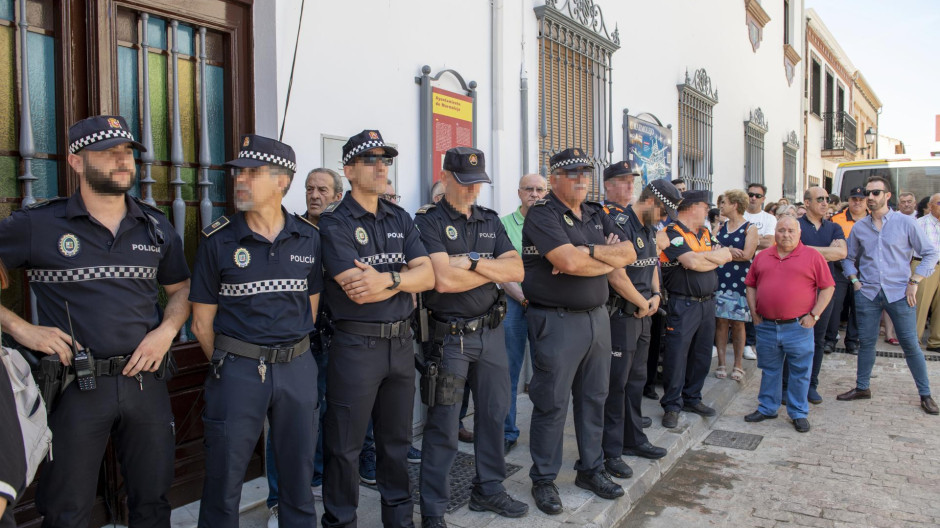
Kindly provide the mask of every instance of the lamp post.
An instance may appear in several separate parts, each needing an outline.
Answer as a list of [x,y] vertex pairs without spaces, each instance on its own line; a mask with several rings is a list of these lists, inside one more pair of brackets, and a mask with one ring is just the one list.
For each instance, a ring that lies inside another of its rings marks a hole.
[[863,153],[871,148],[872,148],[872,144],[876,141],[876,132],[874,127],[869,127],[865,133],[864,138],[867,146],[859,149],[859,151]]

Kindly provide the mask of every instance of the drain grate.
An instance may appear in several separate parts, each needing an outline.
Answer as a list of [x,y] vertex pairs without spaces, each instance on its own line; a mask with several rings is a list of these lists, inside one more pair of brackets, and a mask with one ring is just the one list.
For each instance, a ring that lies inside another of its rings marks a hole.
[[[903,352],[883,351],[876,351],[876,357],[903,359],[904,357]],[[926,361],[940,361],[940,355],[932,353],[925,353],[924,355]],[[846,349],[842,347],[838,347],[833,350],[837,353],[842,353],[847,354]]]
[[764,436],[759,435],[723,430],[713,430],[703,442],[704,444],[737,449],[749,450],[753,451],[757,448]]
[[[475,476],[475,464],[473,455],[468,454],[458,451],[455,461],[450,471],[450,499],[445,511],[450,514],[469,502],[472,488],[472,481]],[[420,498],[420,464],[409,464],[408,469],[413,501],[417,504]],[[519,465],[506,463],[506,472],[507,478],[521,469]],[[377,486],[361,483],[360,485],[377,490]]]

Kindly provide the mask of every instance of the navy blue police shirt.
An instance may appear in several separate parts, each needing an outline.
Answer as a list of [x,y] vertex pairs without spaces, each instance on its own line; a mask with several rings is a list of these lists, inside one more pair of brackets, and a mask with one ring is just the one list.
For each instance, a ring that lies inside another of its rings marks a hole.
[[[482,259],[494,259],[507,252],[515,252],[496,211],[473,204],[469,217],[457,211],[443,197],[438,204],[427,204],[417,211],[415,221],[422,241],[429,254],[444,252],[449,256],[463,256],[476,251]],[[490,282],[467,291],[458,293],[440,293],[434,290],[424,293],[426,306],[432,311],[434,317],[445,322],[452,318],[471,318],[483,315],[489,311],[497,300],[498,289],[495,283]]]
[[99,358],[131,355],[148,332],[160,325],[162,315],[158,303],[159,285],[173,285],[184,281],[190,277],[180,237],[160,210],[125,195],[127,211],[115,235],[88,214],[80,193],[76,192],[71,197],[55,199],[15,211],[0,223],[0,258],[8,268],[25,267],[32,292],[37,296],[39,325],[58,328],[68,334],[69,326],[65,305],[67,301],[77,341]]
[[[805,245],[819,247],[829,247],[834,240],[845,240],[845,235],[841,226],[829,220],[822,219],[819,230],[805,215],[798,220],[801,227],[801,242]],[[831,274],[835,277],[837,272],[836,261],[828,262]],[[838,272],[841,274],[841,265]]]
[[342,200],[329,205],[321,215],[319,225],[323,243],[325,278],[325,298],[332,312],[334,322],[345,321],[388,323],[408,319],[415,308],[411,294],[400,291],[384,301],[360,305],[350,300],[340,285],[335,281],[335,277],[350,269],[356,268],[354,261],[358,260],[371,266],[381,273],[400,271],[408,261],[429,255],[420,240],[412,218],[404,209],[383,199],[379,199],[376,215],[367,211],[347,192]]
[[214,332],[260,346],[286,345],[298,342],[315,329],[309,296],[320,293],[323,289],[320,238],[316,228],[307,222],[289,214],[282,208],[286,223],[273,243],[250,229],[242,212],[230,218],[222,217],[206,228],[197,253],[189,299],[193,302],[219,306],[214,321]]
[[607,234],[622,232],[605,212],[601,203],[586,201],[580,205],[581,219],[577,218],[551,191],[546,198],[535,203],[528,211],[522,231],[522,255],[525,271],[525,276],[522,286],[525,297],[533,304],[551,307],[563,307],[577,310],[590,309],[604,304],[608,297],[608,283],[606,275],[583,277],[564,274],[552,275],[553,264],[543,256],[565,243],[579,246],[591,244],[604,245]]
[[[626,272],[628,277],[638,291],[648,298],[652,292],[652,281],[657,269],[659,259],[656,244],[656,232],[654,228],[643,225],[636,213],[632,205],[624,209],[614,204],[608,204],[605,208],[614,222],[623,232],[618,234],[623,241],[632,241],[637,255],[636,261],[626,266]],[[615,293],[611,287],[611,293]]]
[[696,271],[685,268],[678,260],[681,255],[691,251],[698,252],[712,251],[712,236],[708,229],[703,226],[697,232],[693,232],[677,219],[666,227],[666,233],[669,243],[660,255],[663,277],[663,284],[667,291],[672,294],[689,297],[707,297],[713,295],[718,287],[718,278],[716,270],[704,271]]

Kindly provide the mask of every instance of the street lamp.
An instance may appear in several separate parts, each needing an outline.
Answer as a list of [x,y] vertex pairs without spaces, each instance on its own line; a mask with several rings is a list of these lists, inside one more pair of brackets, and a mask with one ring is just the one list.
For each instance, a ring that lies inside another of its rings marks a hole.
[[875,142],[876,138],[876,132],[873,127],[869,127],[867,131],[865,132],[864,137],[865,141],[868,146],[859,148],[859,151],[863,153],[867,150],[871,148],[871,145]]

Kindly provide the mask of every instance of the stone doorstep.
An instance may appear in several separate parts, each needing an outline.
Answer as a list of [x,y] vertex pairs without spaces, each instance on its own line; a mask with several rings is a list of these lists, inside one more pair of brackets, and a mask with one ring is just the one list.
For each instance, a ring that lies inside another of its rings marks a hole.
[[[710,431],[711,427],[741,389],[760,374],[755,360],[744,360],[745,379],[737,383],[728,378],[719,381],[713,373],[718,361],[713,358],[703,393],[703,402],[719,411],[715,417],[705,418],[689,413],[681,413],[678,427],[672,431],[661,427],[662,410],[657,401],[643,398],[643,412],[653,420],[653,426],[646,430],[652,444],[669,449],[665,458],[655,461],[634,457],[623,457],[635,472],[631,479],[614,479],[624,487],[625,497],[612,501],[605,500],[574,486],[573,462],[578,458],[571,410],[566,421],[564,463],[556,482],[566,511],[556,516],[547,516],[535,508],[528,473],[531,462],[528,451],[528,432],[523,430],[517,445],[506,459],[524,468],[505,481],[506,488],[513,497],[529,504],[530,510],[527,516],[520,519],[506,519],[491,513],[472,512],[466,505],[446,517],[449,526],[457,528],[471,528],[511,526],[515,528],[572,525],[601,528],[614,526],[628,515],[634,504],[666,474],[689,448],[695,445]],[[250,515],[260,521],[239,523],[245,528],[266,526],[259,519],[266,519],[267,484],[264,476],[245,483],[239,510],[243,518]],[[172,510],[172,528],[195,528],[199,506],[199,501]],[[379,518],[379,502],[367,488],[360,488],[360,521]],[[519,393],[517,423],[526,424],[531,414],[531,403],[525,393]],[[472,445],[460,443],[458,448],[472,454]],[[415,523],[420,527],[420,507],[415,506]],[[317,502],[318,515],[322,515],[322,502]],[[414,444],[420,447],[417,437]]]

